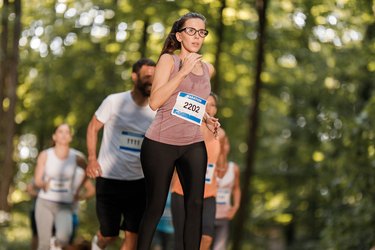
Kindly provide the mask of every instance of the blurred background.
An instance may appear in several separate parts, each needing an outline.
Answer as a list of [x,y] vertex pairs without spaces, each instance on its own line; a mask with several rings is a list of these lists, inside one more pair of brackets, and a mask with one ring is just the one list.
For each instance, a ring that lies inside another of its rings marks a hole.
[[[31,234],[28,217],[33,202],[26,191],[27,184],[31,181],[38,153],[51,145],[51,136],[56,125],[66,121],[74,128],[73,147],[86,153],[85,136],[89,120],[106,95],[131,89],[131,65],[141,57],[149,57],[156,61],[167,33],[176,19],[189,11],[200,12],[206,17],[209,33],[201,52],[206,60],[215,66],[216,74],[212,80],[212,88],[220,97],[218,118],[229,136],[231,147],[230,158],[240,166],[243,197],[240,210],[232,224],[231,249],[268,249],[272,250],[327,249],[333,250],[358,249],[369,250],[375,242],[375,0],[202,0],[198,1],[150,0],[0,0],[0,105],[0,249],[29,249]],[[95,200],[81,203],[79,237],[89,240],[97,228]]]

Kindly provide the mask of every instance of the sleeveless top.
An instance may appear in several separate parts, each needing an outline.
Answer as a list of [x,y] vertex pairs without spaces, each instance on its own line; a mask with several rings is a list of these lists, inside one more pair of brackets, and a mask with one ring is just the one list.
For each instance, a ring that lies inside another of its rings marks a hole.
[[49,185],[47,191],[44,191],[42,188],[38,193],[38,198],[40,198],[51,201],[63,203],[72,203],[74,198],[74,183],[75,173],[77,166],[76,154],[73,149],[70,149],[67,159],[59,159],[55,153],[54,148],[50,148],[46,150],[47,154],[44,173],[44,181],[49,181]]
[[228,168],[225,174],[222,178],[217,177],[218,189],[216,199],[216,219],[226,218],[227,214],[227,213],[231,208],[232,206],[231,201],[231,197],[235,179],[235,166],[233,162],[229,162],[228,164]]
[[[208,135],[208,133],[212,133],[204,124],[201,128],[202,133],[204,137],[204,140],[207,151],[208,162],[206,172],[205,184],[204,189],[204,198],[215,197],[217,192],[217,184],[215,172],[216,163],[220,154],[220,141],[212,136]],[[183,195],[183,190],[179,178],[176,178],[173,183],[172,188],[172,192],[179,194],[179,195]]]
[[[191,72],[185,78],[174,91],[172,95],[167,100],[158,110],[154,120],[146,132],[146,137],[152,140],[171,145],[187,145],[202,141],[204,140],[200,130],[200,126],[198,125],[182,119],[171,114],[172,109],[174,106],[179,92],[184,92],[192,94],[204,99],[207,99],[211,91],[209,69],[206,63],[202,63],[203,73],[202,75],[197,75]],[[180,59],[178,56],[173,54],[174,63],[174,67],[169,79],[171,79],[179,72]]]

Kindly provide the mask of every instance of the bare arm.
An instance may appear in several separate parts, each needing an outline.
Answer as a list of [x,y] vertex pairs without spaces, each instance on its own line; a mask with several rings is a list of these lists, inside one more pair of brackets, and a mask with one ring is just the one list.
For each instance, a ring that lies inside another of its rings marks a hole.
[[92,180],[87,179],[84,184],[84,187],[86,191],[85,193],[85,197],[83,198],[87,199],[90,198],[94,196],[96,192],[95,187],[91,181]]
[[35,197],[37,197],[38,193],[38,188],[36,187],[34,182],[30,183],[29,182],[26,188],[26,190],[30,196],[34,198]]
[[46,151],[42,151],[39,155],[37,161],[36,170],[35,168],[34,178],[35,186],[46,191],[46,190],[48,187],[48,180],[46,181],[43,180],[45,168],[45,164],[47,159],[47,155]]
[[79,195],[79,200],[85,200],[90,198],[94,196],[96,192],[95,190],[95,186],[93,184],[90,179],[86,179],[84,182],[83,187],[84,191],[83,193]]
[[79,154],[77,154],[76,161],[77,166],[81,167],[82,169],[86,169],[87,163],[87,161],[82,153],[82,156],[81,153]]
[[101,175],[101,169],[99,164],[97,161],[97,155],[96,150],[98,138],[98,132],[103,128],[104,124],[99,121],[94,114],[88,126],[87,131],[86,140],[88,155],[88,162],[86,170],[86,173],[88,177],[95,178]]
[[166,102],[173,92],[183,80],[192,70],[197,62],[201,62],[201,55],[194,53],[190,53],[185,57],[182,68],[178,72],[171,80],[169,78],[174,66],[174,61],[173,57],[169,54],[163,54],[160,58],[156,66],[151,92],[149,103],[151,109],[156,110]]
[[[87,163],[87,162],[84,156],[81,152],[79,152],[76,157],[76,163],[78,167],[80,167],[84,170],[86,169]],[[81,182],[77,189],[77,190],[75,194],[75,199],[79,199],[79,195],[80,191],[82,188],[87,179],[87,177],[85,174],[84,177]]]
[[235,173],[235,180],[233,188],[233,205],[230,214],[230,219],[232,219],[236,213],[239,208],[241,199],[240,179],[240,173],[239,169],[237,165],[236,164],[234,169]]
[[[214,135],[216,139],[220,139],[219,130],[219,129],[221,125],[219,122],[219,119],[211,116],[206,112],[205,113],[203,119],[203,121],[212,132],[213,130]],[[212,64],[208,63],[204,63],[209,66],[208,67],[210,77],[211,79],[215,72],[215,70]]]
[[215,73],[215,70],[212,64],[206,62],[206,64],[208,65],[210,77],[211,79]]

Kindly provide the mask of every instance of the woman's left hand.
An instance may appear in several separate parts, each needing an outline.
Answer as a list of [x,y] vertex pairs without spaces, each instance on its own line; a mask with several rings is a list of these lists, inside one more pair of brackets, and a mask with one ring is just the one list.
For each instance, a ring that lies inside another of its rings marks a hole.
[[212,117],[207,114],[206,113],[205,120],[206,124],[210,131],[212,131],[216,139],[218,138],[218,129],[219,129],[221,125],[218,118]]

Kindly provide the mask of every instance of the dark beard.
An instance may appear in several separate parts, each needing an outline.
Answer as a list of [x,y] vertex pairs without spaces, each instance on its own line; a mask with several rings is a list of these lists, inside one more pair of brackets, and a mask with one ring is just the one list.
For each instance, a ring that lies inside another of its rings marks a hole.
[[148,97],[150,96],[151,88],[151,83],[148,81],[142,82],[142,80],[138,80],[136,86],[137,88],[144,97]]

